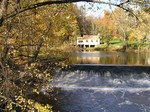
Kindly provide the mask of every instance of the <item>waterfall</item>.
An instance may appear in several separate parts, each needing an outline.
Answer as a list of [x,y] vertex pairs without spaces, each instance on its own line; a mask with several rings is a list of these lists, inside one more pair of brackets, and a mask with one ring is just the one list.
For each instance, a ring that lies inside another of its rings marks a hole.
[[54,76],[54,80],[51,84],[57,92],[57,100],[59,103],[60,110],[65,112],[68,111],[74,112],[78,111],[87,112],[93,111],[91,112],[127,112],[125,111],[134,112],[146,112],[150,111],[150,71],[149,67],[145,67],[137,66],[136,67],[130,66],[109,66],[89,65],[75,65],[69,68],[58,72],[58,74]]

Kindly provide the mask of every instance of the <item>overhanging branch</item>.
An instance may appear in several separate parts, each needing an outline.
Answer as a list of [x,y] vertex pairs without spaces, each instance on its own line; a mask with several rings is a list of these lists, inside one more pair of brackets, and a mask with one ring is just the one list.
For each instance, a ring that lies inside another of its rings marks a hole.
[[123,8],[123,4],[129,3],[131,1],[129,0],[125,1],[127,2],[121,3],[121,5],[116,3],[108,2],[106,2],[98,0],[64,0],[52,1],[48,0],[50,1],[46,1],[33,4],[30,5],[17,10],[17,11],[10,12],[12,13],[7,15],[4,17],[4,20],[15,16],[20,13],[33,9],[41,7],[46,5],[59,4],[70,3],[81,2],[85,2],[89,3],[92,2],[93,3],[106,4],[118,7],[123,9],[124,10],[128,11],[129,12],[134,16],[137,18],[135,14],[130,10],[124,7]]

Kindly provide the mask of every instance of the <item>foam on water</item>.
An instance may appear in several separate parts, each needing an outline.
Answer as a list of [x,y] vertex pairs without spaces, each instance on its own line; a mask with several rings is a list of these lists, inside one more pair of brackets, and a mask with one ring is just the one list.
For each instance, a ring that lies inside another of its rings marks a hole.
[[104,73],[104,74],[99,73],[95,73],[92,71],[88,72],[82,71],[77,71],[79,70],[72,72],[62,72],[61,75],[56,75],[58,76],[54,77],[54,81],[51,84],[52,86],[65,89],[66,90],[80,89],[84,89],[102,91],[132,91],[130,92],[136,91],[134,92],[141,91],[149,91],[150,89],[150,78],[149,74],[143,73],[145,74],[126,74],[128,75],[120,74],[112,74],[109,72]]
[[86,87],[82,86],[70,85],[65,85],[59,84],[61,85],[57,85],[53,87],[60,88],[67,91],[72,90],[70,91],[77,90],[92,90],[96,92],[114,92],[121,91],[133,93],[142,92],[146,91],[150,91],[150,87],[146,88],[147,87],[143,88],[133,88],[129,87],[131,88],[115,87],[116,88],[112,87],[97,87],[99,86],[95,87]]
[[97,72],[91,70],[89,71],[73,70],[75,71],[64,71],[60,72],[55,76],[53,82],[50,84],[57,90],[58,88],[57,95],[57,104],[56,109],[57,111],[66,112],[119,112],[150,112],[150,74],[145,72],[140,72],[142,73],[138,74],[134,72],[122,72],[120,73],[109,71],[110,70]]

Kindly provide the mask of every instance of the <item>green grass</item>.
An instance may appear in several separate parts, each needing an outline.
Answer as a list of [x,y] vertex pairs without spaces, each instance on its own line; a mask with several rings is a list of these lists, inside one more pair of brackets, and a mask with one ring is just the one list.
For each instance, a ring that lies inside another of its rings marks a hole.
[[115,46],[124,46],[126,44],[121,40],[117,39],[113,39],[109,41],[109,44]]
[[101,44],[96,47],[99,48],[103,49],[107,47],[107,45],[105,44]]
[[[125,42],[119,39],[111,39],[109,42],[109,46],[108,46],[105,44],[101,44],[98,46],[96,46],[98,47],[94,49],[97,50],[119,50],[123,49],[126,44],[125,43]],[[129,41],[128,42],[128,48],[131,49],[129,48],[133,49],[137,49],[139,44],[142,49],[145,48],[150,48],[150,46],[149,42],[141,43],[136,42],[138,41],[131,41],[133,42]]]
[[122,40],[117,39],[113,39],[108,42],[111,44],[118,44],[122,43]]
[[107,49],[107,45],[105,44],[101,44],[99,45],[94,49],[97,50],[102,50]]

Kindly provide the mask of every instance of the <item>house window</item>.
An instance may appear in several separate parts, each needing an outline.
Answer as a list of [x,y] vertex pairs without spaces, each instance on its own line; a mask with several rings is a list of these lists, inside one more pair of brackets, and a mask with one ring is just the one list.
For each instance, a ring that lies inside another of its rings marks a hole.
[[88,42],[88,40],[85,41]]
[[90,41],[93,42],[93,40]]
[[77,42],[82,43],[84,41],[79,41]]
[[95,41],[98,42],[98,40]]

